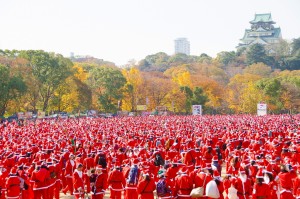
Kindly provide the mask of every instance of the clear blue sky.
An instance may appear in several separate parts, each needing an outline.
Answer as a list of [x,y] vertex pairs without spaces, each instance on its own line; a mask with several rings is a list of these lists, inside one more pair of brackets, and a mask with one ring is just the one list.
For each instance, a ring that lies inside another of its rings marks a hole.
[[78,55],[88,55],[114,62],[119,65],[125,64],[132,59],[139,61],[148,55],[163,51],[170,55],[174,53],[174,39],[185,36],[191,43],[191,55],[206,53],[214,57],[218,52],[235,50],[235,46],[239,43],[239,39],[243,37],[244,29],[250,27],[249,21],[253,19],[255,13],[266,13],[271,12],[273,20],[277,22],[276,26],[281,26],[283,39],[291,39],[300,37],[300,0],[180,0],[78,0],[1,0],[0,7],[0,49],[41,49],[58,53],[69,56],[71,51]]

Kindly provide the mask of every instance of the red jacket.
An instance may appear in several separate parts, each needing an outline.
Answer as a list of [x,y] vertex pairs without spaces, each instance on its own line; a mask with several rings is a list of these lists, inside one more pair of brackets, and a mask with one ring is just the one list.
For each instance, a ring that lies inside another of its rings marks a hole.
[[100,174],[96,177],[96,180],[95,180],[93,189],[94,195],[104,194],[103,193],[105,189],[106,191],[107,187],[107,178],[105,174],[102,173]]
[[237,190],[237,194],[239,198],[244,199],[249,199],[249,197],[252,193],[252,190],[251,183],[250,179],[247,179],[246,182],[241,182],[243,181],[239,178],[237,178],[237,183],[236,181],[235,187]]
[[44,168],[39,169],[41,170],[35,171],[32,173],[31,180],[30,180],[33,184],[33,190],[38,190],[47,189],[48,184],[47,186],[46,181],[46,180],[50,178],[50,175],[48,170]]
[[260,184],[262,185],[256,184],[255,183],[253,190],[252,199],[259,199],[259,196],[264,196],[265,198],[263,199],[271,199],[270,192],[270,190],[269,185],[268,185],[264,183]]
[[111,187],[113,189],[121,189],[125,187],[126,181],[124,176],[121,171],[117,170],[113,170],[109,175],[108,179],[108,183]]
[[154,199],[154,195],[153,193],[156,188],[156,187],[155,183],[153,179],[150,179],[150,181],[144,180],[140,181],[138,184],[137,188],[137,192],[139,195],[139,199]]
[[73,174],[73,180],[74,194],[79,194],[80,191],[81,193],[84,192],[84,177],[85,177],[83,173],[84,172],[80,172],[77,170],[75,170]]
[[[193,182],[191,178],[187,175],[186,174],[182,174],[180,177],[176,178],[175,183],[175,193],[176,195],[181,196],[181,195],[185,198],[190,198],[185,196],[188,196],[193,188]],[[182,197],[178,197],[180,198]]]
[[68,177],[72,178],[73,172],[74,172],[76,168],[76,164],[75,160],[73,165],[72,166],[71,160],[68,160],[66,163],[65,171],[64,175],[66,176],[64,177]]
[[293,186],[292,180],[297,176],[295,172],[280,172],[278,175],[279,179],[279,183],[283,190],[284,189],[290,190],[294,187]]
[[10,176],[7,178],[6,185],[7,193],[7,197],[6,197],[7,199],[11,198],[15,198],[19,196],[20,194],[20,181],[19,177],[15,176]]

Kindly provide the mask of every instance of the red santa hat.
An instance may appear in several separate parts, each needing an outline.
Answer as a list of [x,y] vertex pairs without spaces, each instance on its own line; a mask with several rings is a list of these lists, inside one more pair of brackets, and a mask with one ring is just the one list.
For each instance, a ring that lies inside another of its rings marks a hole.
[[218,171],[216,170],[214,170],[213,173],[213,177],[220,177],[220,175]]
[[206,163],[205,169],[212,169],[211,164],[212,163]]
[[17,168],[15,167],[13,167],[10,172],[10,174],[16,174],[17,172]]
[[240,167],[239,172],[241,174],[245,174],[246,173],[244,168],[242,167]]
[[182,174],[186,174],[188,170],[189,169],[185,166],[183,167],[182,167],[180,171]]
[[136,165],[140,162],[139,161],[137,158],[133,160],[133,164]]
[[213,161],[218,161],[218,157],[217,156],[213,156],[212,162]]
[[233,175],[233,171],[231,166],[226,173],[227,176],[229,176]]
[[273,171],[271,170],[273,170],[271,165],[270,163],[264,171],[264,173],[268,173],[273,175]]

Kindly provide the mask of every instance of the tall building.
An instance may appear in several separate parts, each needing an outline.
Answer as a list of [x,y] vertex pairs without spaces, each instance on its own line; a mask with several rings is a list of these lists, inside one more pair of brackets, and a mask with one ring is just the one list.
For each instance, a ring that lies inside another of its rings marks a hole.
[[271,13],[267,13],[265,14],[255,14],[255,16],[254,20],[250,21],[251,27],[250,29],[245,29],[244,37],[241,39],[239,39],[243,42],[241,43],[236,47],[239,48],[244,47],[248,47],[249,45],[258,43],[263,45],[272,44],[278,43],[280,39],[282,39],[281,31],[280,27],[276,28],[277,27],[274,27],[275,22],[272,19]]
[[190,42],[186,39],[188,38],[177,38],[175,41],[175,54],[180,53],[187,54],[185,55],[190,55]]

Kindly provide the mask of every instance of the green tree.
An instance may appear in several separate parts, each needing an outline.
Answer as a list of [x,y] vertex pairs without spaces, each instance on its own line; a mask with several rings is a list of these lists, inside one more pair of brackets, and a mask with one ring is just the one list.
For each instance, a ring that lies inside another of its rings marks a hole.
[[186,86],[182,86],[181,88],[180,86],[180,91],[184,93],[186,99],[185,100],[185,109],[186,113],[189,113],[191,111],[191,107],[192,103],[193,92],[190,87]]
[[221,51],[223,52],[218,53],[216,59],[218,62],[226,66],[227,65],[235,60],[236,54],[234,51],[226,52],[228,51]]
[[0,116],[4,116],[9,101],[14,100],[18,98],[23,94],[24,94],[26,90],[26,86],[21,76],[12,76],[10,72],[10,68],[6,66],[0,65]]
[[71,70],[73,63],[68,59],[59,54],[50,53],[40,50],[29,50],[27,51],[21,51],[19,56],[28,60],[29,61],[29,65],[33,70],[33,75],[36,77],[40,84],[39,88],[38,88],[40,96],[40,100],[42,105],[42,111],[46,111],[48,107],[50,101],[53,96],[55,91],[65,80],[68,77],[72,74],[72,70]]
[[192,101],[192,105],[202,105],[204,108],[207,101],[208,103],[208,98],[205,94],[202,88],[198,87],[195,87],[193,94]]
[[122,93],[122,89],[124,86],[126,82],[126,80],[120,70],[110,67],[104,67],[94,68],[90,73],[89,81],[93,88],[97,90],[98,100],[99,98],[100,109],[106,112],[116,112],[118,108],[118,101],[122,99],[123,95]]
[[292,50],[291,52],[292,56],[295,56],[300,57],[300,38],[296,38],[298,39],[293,39],[293,41],[291,45],[292,46]]
[[268,59],[264,46],[260,44],[254,44],[250,46],[247,52],[247,57],[246,61],[247,65],[250,65],[261,62],[267,64]]

